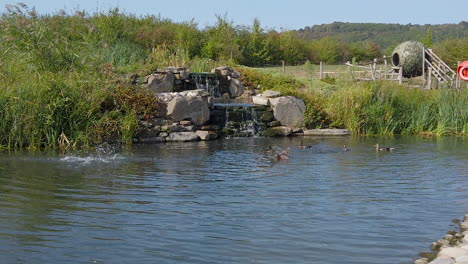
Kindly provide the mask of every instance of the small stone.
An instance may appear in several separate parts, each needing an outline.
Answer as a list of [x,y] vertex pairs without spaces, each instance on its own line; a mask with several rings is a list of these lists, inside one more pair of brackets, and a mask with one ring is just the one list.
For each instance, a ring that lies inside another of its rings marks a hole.
[[203,141],[207,141],[216,139],[218,136],[216,132],[212,131],[205,131],[199,130],[195,132],[200,138]]
[[462,223],[461,222],[460,227],[462,232],[467,231],[468,231],[468,222],[466,221]]
[[169,133],[165,132],[161,132],[159,135],[160,137],[164,137],[165,138],[169,136]]
[[166,141],[173,142],[184,142],[195,141],[199,140],[199,136],[196,133],[192,132],[173,132],[175,133],[171,133],[166,139]]
[[263,131],[262,135],[268,137],[288,136],[290,136],[292,133],[292,129],[288,127],[284,126],[279,126],[277,127],[272,127],[268,128],[264,131]]
[[453,248],[444,248],[439,252],[438,257],[445,256],[453,258],[456,258],[461,256],[468,255],[468,251],[467,249],[459,248],[455,248],[451,247]]
[[281,126],[281,123],[278,121],[273,121],[269,123],[268,126],[270,127],[274,127]]
[[260,105],[265,105],[265,106],[269,104],[269,98],[263,96],[257,95],[258,96],[254,96],[252,97],[253,103],[253,104]]

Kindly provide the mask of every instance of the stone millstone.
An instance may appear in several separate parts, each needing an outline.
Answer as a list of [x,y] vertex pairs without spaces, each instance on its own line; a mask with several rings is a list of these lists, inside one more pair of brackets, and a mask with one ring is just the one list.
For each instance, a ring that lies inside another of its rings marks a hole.
[[392,61],[393,65],[398,67],[402,67],[404,77],[414,77],[422,75],[422,62],[423,50],[424,46],[422,43],[415,41],[408,41],[402,43],[395,48],[392,54]]

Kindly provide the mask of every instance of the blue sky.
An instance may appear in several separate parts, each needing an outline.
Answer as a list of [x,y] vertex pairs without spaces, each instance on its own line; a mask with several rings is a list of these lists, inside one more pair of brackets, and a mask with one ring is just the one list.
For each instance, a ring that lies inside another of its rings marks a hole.
[[[254,18],[259,18],[263,26],[276,29],[296,29],[317,24],[330,23],[335,21],[348,22],[365,22],[413,24],[428,24],[457,23],[463,20],[468,21],[468,0],[371,0],[279,0],[234,0],[230,1],[214,0],[178,0],[174,1],[162,0],[57,0],[23,0],[22,2],[31,7],[35,6],[40,13],[53,13],[61,9],[71,12],[76,9],[91,11],[106,11],[117,6],[125,12],[139,15],[154,14],[177,21],[186,21],[193,18],[202,28],[215,22],[215,14],[223,15],[227,13],[228,18],[237,24],[250,25]],[[19,1],[0,0],[0,11],[4,11],[5,4],[13,4]]]

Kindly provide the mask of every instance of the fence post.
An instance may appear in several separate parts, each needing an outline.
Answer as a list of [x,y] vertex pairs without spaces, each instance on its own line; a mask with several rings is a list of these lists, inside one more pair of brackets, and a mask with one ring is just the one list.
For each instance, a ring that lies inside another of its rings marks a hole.
[[387,80],[388,69],[387,62],[387,58],[384,54],[384,60],[385,68],[384,79]]
[[285,73],[285,62],[286,61],[282,60],[282,71],[284,75]]
[[372,64],[369,64],[369,67],[371,71],[371,77],[374,82],[376,80],[375,75],[374,68]]
[[399,70],[398,80],[400,85],[402,84],[403,80],[403,69],[401,66]]
[[429,66],[428,68],[427,85],[426,89],[430,89],[428,90],[432,89],[432,68]]
[[422,74],[423,80],[426,80],[425,65],[425,47],[423,47],[422,50]]
[[323,79],[323,64],[321,60],[320,65],[320,74],[319,75],[320,79]]

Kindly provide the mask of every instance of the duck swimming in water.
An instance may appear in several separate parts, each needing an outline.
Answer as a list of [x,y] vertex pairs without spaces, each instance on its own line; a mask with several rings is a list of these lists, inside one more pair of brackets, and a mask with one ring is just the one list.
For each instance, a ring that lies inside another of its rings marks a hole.
[[279,161],[280,160],[285,160],[289,159],[289,151],[287,150],[276,150],[269,146],[269,150],[268,148],[267,153],[268,153],[272,154],[272,158],[275,160]]
[[344,152],[347,152],[351,150],[348,148],[347,148],[346,144],[344,144],[342,149],[340,149]]
[[303,141],[301,140],[299,145],[298,148],[301,149],[310,149],[313,147],[311,145],[307,145],[307,146],[303,144]]
[[374,145],[374,146],[377,152],[378,151],[392,151],[396,149],[392,147],[385,147],[381,146],[378,144]]

